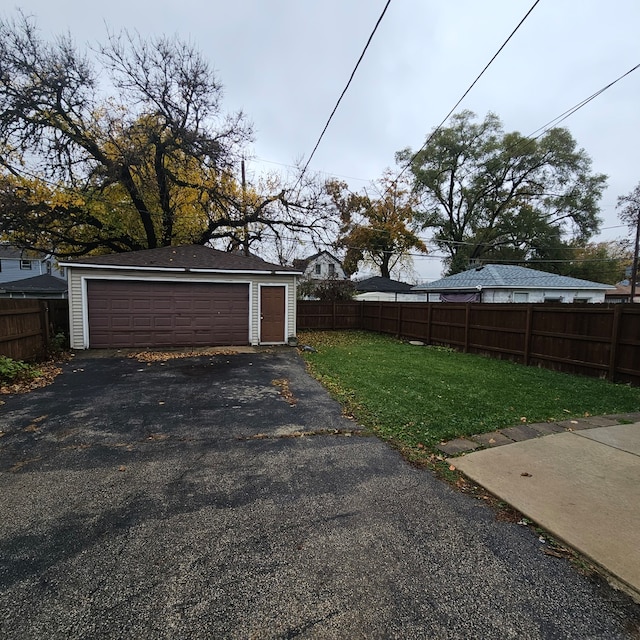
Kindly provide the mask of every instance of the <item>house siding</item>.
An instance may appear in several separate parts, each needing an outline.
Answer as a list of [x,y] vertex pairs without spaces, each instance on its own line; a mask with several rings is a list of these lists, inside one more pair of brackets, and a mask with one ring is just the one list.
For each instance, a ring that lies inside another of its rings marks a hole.
[[[347,279],[340,261],[327,254],[324,253],[310,260],[305,270],[304,276],[306,279],[319,280],[324,280],[333,278],[338,279]],[[333,265],[334,269],[334,275],[330,274],[329,269],[329,265]],[[320,273],[316,273],[316,265],[320,265]]]
[[[13,258],[0,258],[0,284],[12,282],[40,275],[47,274],[46,260],[30,259],[31,269],[20,269],[21,260]],[[54,260],[51,258],[51,275],[64,279],[64,274],[62,270],[56,266]]]
[[388,292],[365,292],[354,295],[354,300],[363,301],[378,301],[403,302],[424,302],[428,301],[428,293],[406,293],[400,292],[396,293]]
[[296,334],[296,275],[247,274],[243,272],[223,274],[157,271],[137,271],[133,269],[109,269],[68,267],[70,343],[72,349],[83,349],[88,348],[86,287],[82,283],[87,279],[106,279],[121,280],[126,279],[167,282],[240,283],[249,284],[250,324],[250,342],[254,345],[259,344],[260,319],[259,314],[259,284],[286,285],[287,323],[285,329],[285,339]]
[[489,303],[504,303],[521,302],[514,299],[514,293],[528,293],[526,303],[538,303],[545,302],[545,300],[561,298],[563,303],[572,303],[575,298],[582,299],[588,298],[590,303],[600,303],[604,302],[605,290],[590,290],[586,289],[582,290],[570,289],[563,290],[559,289],[542,289],[538,290],[534,289],[519,288],[514,290],[500,289],[482,289],[482,302]]

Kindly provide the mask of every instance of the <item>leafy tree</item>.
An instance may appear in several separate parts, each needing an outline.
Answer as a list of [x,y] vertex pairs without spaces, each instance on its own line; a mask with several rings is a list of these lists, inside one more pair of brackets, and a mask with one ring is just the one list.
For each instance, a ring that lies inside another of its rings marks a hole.
[[450,125],[433,133],[428,144],[414,155],[409,148],[396,154],[399,162],[410,163],[415,192],[421,196],[425,212],[419,217],[424,226],[434,228],[434,241],[447,255],[448,273],[457,273],[477,260],[542,258],[551,256],[567,234],[576,242],[585,242],[598,228],[598,201],[606,184],[606,176],[591,173],[591,160],[583,150],[579,150],[567,129],[553,128],[537,139],[526,138],[517,132],[505,133],[498,117],[490,113],[480,122],[475,121],[475,113],[464,111],[453,116]]
[[416,211],[417,199],[411,192],[409,187],[394,177],[390,172],[386,172],[376,186],[379,193],[378,197],[373,198],[366,194],[355,194],[348,191],[346,184],[338,181],[330,181],[325,185],[333,207],[339,215],[342,225],[337,243],[338,247],[345,250],[344,269],[348,275],[355,273],[363,262],[375,265],[383,277],[390,278],[391,271],[398,265],[409,260],[410,251],[427,252],[426,246],[417,234]]
[[[307,184],[297,180],[297,192],[272,179],[267,192],[241,188],[235,177],[243,145],[252,137],[252,129],[242,113],[225,115],[221,107],[222,89],[208,64],[192,46],[176,39],[160,38],[148,42],[129,34],[109,35],[107,44],[94,50],[92,58],[78,50],[68,35],[49,43],[42,40],[32,19],[21,15],[15,20],[0,20],[0,236],[26,248],[42,249],[66,256],[95,252],[114,252],[225,239],[232,245],[241,244],[246,250],[262,238],[265,229],[320,230],[326,227],[313,195],[302,197]],[[98,81],[106,79],[107,88]]]
[[632,264],[632,254],[621,242],[611,242],[590,243],[579,246],[572,246],[568,247],[571,257],[570,261],[559,263],[561,268],[557,271],[561,274],[607,284],[615,284],[624,279],[626,268]]

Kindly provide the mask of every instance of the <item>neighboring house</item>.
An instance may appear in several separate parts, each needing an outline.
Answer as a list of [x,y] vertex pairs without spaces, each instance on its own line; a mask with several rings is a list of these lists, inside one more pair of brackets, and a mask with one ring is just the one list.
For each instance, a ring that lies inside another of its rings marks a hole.
[[412,285],[402,282],[380,276],[375,276],[356,282],[355,285],[356,294],[354,300],[371,301],[384,301],[419,302],[426,301],[426,294],[413,290]]
[[233,252],[224,252],[198,245],[168,247],[110,255],[82,258],[62,264],[68,269],[69,291],[70,337],[71,348],[209,346],[216,345],[283,344],[296,335],[296,281],[301,272],[293,268],[268,263],[254,256],[247,256]]
[[566,303],[577,302],[601,303],[605,301],[605,293],[615,287],[605,284],[559,275],[518,266],[488,264],[429,283],[418,285],[412,290],[429,293],[429,301],[457,302],[514,303],[562,302]]
[[66,276],[63,269],[56,264],[55,260],[51,255],[20,249],[7,244],[0,244],[0,285],[3,283],[16,281],[41,275],[51,275],[64,280]]
[[[624,281],[617,284],[614,289],[606,292],[605,295],[605,301],[609,303],[626,303],[631,302],[631,286],[629,281]],[[636,284],[635,302],[640,302],[640,284]]]
[[339,259],[325,250],[307,258],[294,260],[293,267],[303,272],[303,279],[321,280],[336,279],[343,280],[347,278],[341,263]]
[[0,284],[0,297],[17,298],[40,298],[47,299],[67,297],[67,282],[61,278],[46,274]]

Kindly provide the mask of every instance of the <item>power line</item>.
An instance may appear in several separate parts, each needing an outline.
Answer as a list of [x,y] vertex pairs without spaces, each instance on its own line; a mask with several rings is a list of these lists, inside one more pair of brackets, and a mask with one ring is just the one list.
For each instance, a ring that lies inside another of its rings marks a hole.
[[[597,91],[587,98],[583,100],[553,119],[527,136],[528,139],[536,140],[549,130],[568,118],[618,82],[635,71],[640,68],[640,64],[638,64],[602,88]],[[537,132],[541,132],[539,134],[533,137]]]
[[377,21],[355,66],[344,89],[337,101],[313,149],[302,171],[294,188],[295,189],[302,179],[323,138],[326,131],[342,100],[348,89],[363,58],[390,4],[391,0],[387,0],[383,10]]
[[484,74],[516,33],[541,0],[536,0],[518,24],[471,84],[437,127],[432,132],[418,151],[416,151],[405,165],[396,178],[399,179],[415,159],[419,153],[425,149],[437,133],[442,127]]

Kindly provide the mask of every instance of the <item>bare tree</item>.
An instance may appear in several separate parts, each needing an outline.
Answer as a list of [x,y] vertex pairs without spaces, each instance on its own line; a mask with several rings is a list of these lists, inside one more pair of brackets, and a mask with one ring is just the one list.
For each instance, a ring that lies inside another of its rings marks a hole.
[[108,34],[107,43],[89,52],[79,52],[69,35],[47,43],[40,38],[34,20],[21,14],[15,20],[0,20],[0,236],[19,245],[68,256],[94,252],[114,252],[226,239],[230,242],[260,242],[265,230],[309,231],[321,227],[320,190],[311,191],[298,183],[295,191],[282,182],[269,182],[270,191],[252,190],[249,201],[239,182],[239,164],[244,144],[252,138],[252,128],[243,113],[225,114],[222,109],[222,88],[209,65],[192,45],[173,38],[161,37],[147,41],[132,33]]

